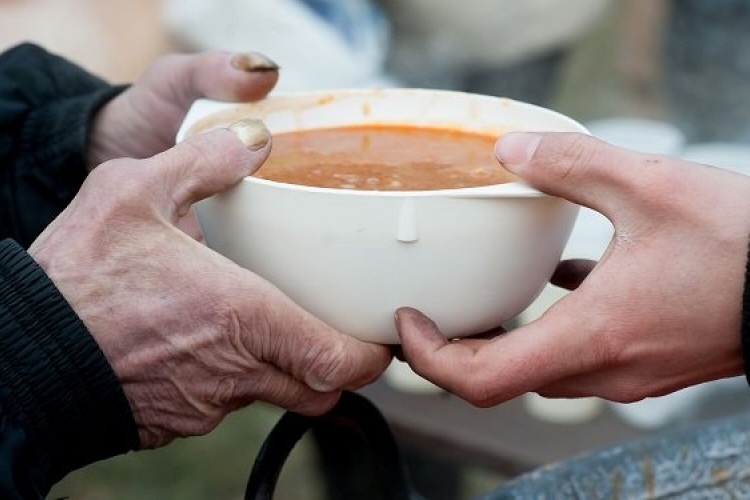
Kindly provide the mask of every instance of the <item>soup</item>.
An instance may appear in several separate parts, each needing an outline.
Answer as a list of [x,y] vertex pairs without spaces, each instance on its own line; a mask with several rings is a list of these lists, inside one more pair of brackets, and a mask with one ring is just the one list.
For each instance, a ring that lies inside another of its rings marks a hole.
[[292,184],[339,189],[391,191],[453,189],[498,184],[516,180],[515,176],[503,168],[494,157],[493,148],[498,137],[448,129],[384,126],[360,126],[307,130],[276,134],[273,139],[273,148],[268,160],[254,175],[260,178]]

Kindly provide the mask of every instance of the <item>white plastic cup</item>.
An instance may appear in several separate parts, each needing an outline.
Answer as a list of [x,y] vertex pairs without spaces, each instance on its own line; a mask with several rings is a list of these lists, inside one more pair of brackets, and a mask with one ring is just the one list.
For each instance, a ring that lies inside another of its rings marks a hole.
[[630,425],[639,429],[648,430],[661,428],[673,423],[692,408],[698,400],[702,398],[705,392],[705,388],[701,386],[693,386],[664,396],[647,398],[633,403],[611,403],[610,406],[615,414]]
[[737,143],[715,142],[707,142],[705,143],[697,143],[691,144],[684,148],[681,157],[686,160],[713,166],[725,169],[746,175],[750,175],[750,145]]
[[676,126],[670,123],[658,120],[640,118],[620,117],[613,117],[587,122],[585,125],[592,135],[613,145],[645,153],[673,156],[679,156],[686,143],[686,138],[683,132]]
[[442,392],[442,389],[414,372],[407,363],[394,359],[384,373],[384,381],[393,388],[403,392],[417,394],[433,394]]
[[585,423],[594,420],[601,412],[604,407],[604,401],[598,398],[558,399],[551,399],[542,397],[535,393],[527,393],[524,397],[523,401],[526,411],[535,418],[541,421],[558,424],[572,424]]

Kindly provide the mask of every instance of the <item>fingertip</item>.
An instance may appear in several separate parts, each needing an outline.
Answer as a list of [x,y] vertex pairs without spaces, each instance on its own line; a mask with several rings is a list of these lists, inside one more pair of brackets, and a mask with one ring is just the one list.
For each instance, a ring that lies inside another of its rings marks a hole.
[[225,129],[220,129],[206,132],[195,137],[207,134],[222,134],[228,131],[243,148],[234,147],[219,146],[226,143],[221,139],[217,140],[216,145],[223,148],[223,161],[227,167],[234,171],[235,179],[221,188],[226,189],[243,178],[253,174],[263,165],[271,152],[272,140],[272,135],[262,120],[256,119],[244,119],[233,123]]
[[169,195],[164,197],[165,206],[177,208],[172,216],[180,217],[186,215],[192,204],[229,188],[255,172],[265,161],[270,151],[271,138],[269,133],[261,121],[246,121],[234,125],[233,128],[217,129],[194,135],[166,150],[146,160],[151,166],[149,170],[157,179],[158,183]]
[[[345,388],[360,387],[377,378],[387,365],[386,357],[391,355],[384,346],[363,342],[334,330],[323,331],[323,336],[317,336],[315,343],[310,345],[302,361],[291,359],[291,371],[310,388],[321,393],[325,393]],[[292,353],[292,359],[296,356]]]
[[495,148],[495,155],[500,163],[513,173],[520,174],[524,165],[531,161],[542,139],[542,135],[537,133],[514,132],[503,135],[497,142]]
[[222,94],[218,88],[209,91],[212,95],[207,96],[216,99],[243,101],[254,101],[264,98],[277,84],[280,72],[280,67],[276,62],[267,56],[258,52],[243,52],[228,55],[229,68],[231,72],[226,80],[227,87],[229,94]]
[[316,393],[313,399],[309,402],[296,407],[292,410],[302,415],[316,417],[324,414],[330,411],[338,402],[341,396],[342,390],[334,390],[322,392],[313,389]]
[[290,411],[307,416],[318,416],[326,413],[332,409],[337,403],[340,398],[342,390],[338,389],[333,389],[326,391],[320,391],[308,386],[303,382],[295,380],[279,392],[262,399],[270,403]]
[[344,385],[344,389],[355,390],[365,386],[377,380],[389,366],[393,358],[393,353],[389,346],[378,344],[366,343],[367,349],[360,360],[361,372],[360,376],[351,382]]
[[434,349],[447,343],[446,339],[440,331],[436,324],[419,310],[409,307],[402,307],[396,311],[395,316],[396,330],[402,342],[403,350],[407,356],[416,349],[421,349],[428,346]]
[[279,70],[279,65],[267,56],[258,52],[242,52],[231,55],[230,63],[232,67],[241,71],[252,73],[261,72],[270,72]]
[[256,101],[265,97],[275,87],[279,77],[279,66],[269,58],[257,52],[237,53],[218,51],[207,51],[193,57],[190,62],[191,66],[189,85],[191,100],[202,97],[221,101],[234,102]]
[[437,329],[436,324],[419,310],[411,307],[402,307],[396,310],[395,317],[397,328],[405,328],[423,330],[430,332]]
[[271,133],[262,121],[258,119],[244,119],[230,125],[229,129],[243,144],[249,150],[255,152],[262,150],[271,142]]

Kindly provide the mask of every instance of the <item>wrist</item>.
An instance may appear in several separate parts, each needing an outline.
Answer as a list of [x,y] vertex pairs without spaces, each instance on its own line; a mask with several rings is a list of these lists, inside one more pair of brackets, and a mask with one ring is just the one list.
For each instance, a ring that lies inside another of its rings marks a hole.
[[101,350],[82,322],[40,266],[14,242],[7,240],[0,242],[0,296],[6,299],[0,319],[4,325],[4,347],[0,354],[0,372],[5,389],[10,392],[15,412],[20,415],[25,429],[36,449],[47,457],[50,477],[54,482],[71,471],[98,460],[120,454],[138,447],[138,435],[129,404],[113,371]]
[[750,385],[750,248],[748,251],[748,259],[746,263],[745,281],[744,284],[742,310],[740,339],[741,343],[743,363],[745,376]]
[[87,169],[90,173],[96,166],[112,159],[127,156],[123,141],[125,134],[117,132],[116,126],[123,116],[122,105],[125,98],[123,92],[129,87],[125,85],[113,87],[118,94],[98,110],[92,119],[86,154]]

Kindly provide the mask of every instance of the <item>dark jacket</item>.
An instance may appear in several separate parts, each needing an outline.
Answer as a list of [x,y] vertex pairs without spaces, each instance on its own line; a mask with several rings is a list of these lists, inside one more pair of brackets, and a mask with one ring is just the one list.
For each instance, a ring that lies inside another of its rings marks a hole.
[[104,355],[81,321],[43,271],[24,250],[73,198],[87,174],[85,155],[91,119],[95,112],[122,89],[109,85],[72,64],[33,45],[25,44],[0,55],[0,498],[7,500],[43,498],[54,483],[71,471],[98,460],[126,452],[138,447],[137,429],[125,395]]

